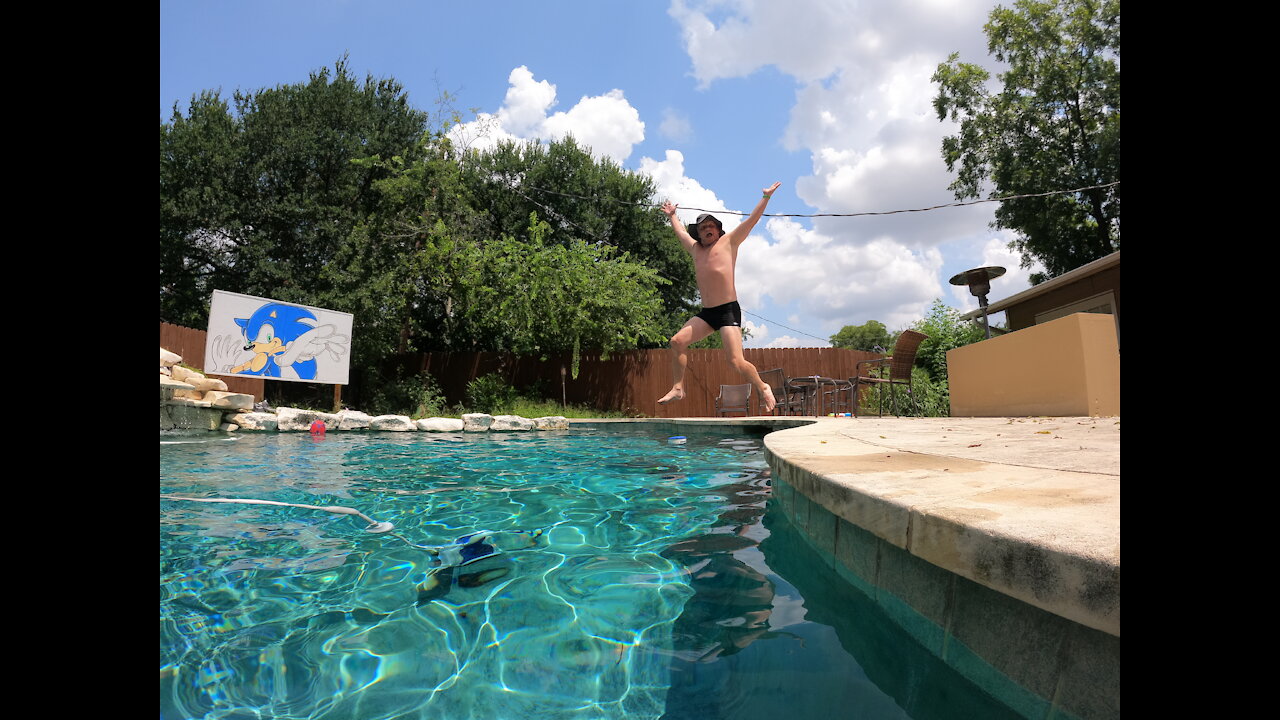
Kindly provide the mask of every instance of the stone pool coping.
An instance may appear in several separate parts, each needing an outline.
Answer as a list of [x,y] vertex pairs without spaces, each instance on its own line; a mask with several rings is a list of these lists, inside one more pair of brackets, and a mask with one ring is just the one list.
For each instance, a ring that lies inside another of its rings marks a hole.
[[624,422],[668,425],[673,428],[704,426],[755,426],[776,429],[763,438],[767,457],[775,474],[833,514],[934,565],[1039,608],[1113,636],[1120,637],[1120,418],[857,418],[746,417],[613,420],[570,420],[571,425]]

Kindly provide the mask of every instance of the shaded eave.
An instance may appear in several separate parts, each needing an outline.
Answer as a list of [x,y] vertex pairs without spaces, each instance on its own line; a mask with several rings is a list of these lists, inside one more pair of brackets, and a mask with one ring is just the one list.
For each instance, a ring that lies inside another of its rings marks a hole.
[[[1054,290],[1120,263],[1120,250],[1098,259],[1011,296],[989,304],[987,311],[989,315],[1000,312],[1037,296]],[[971,320],[982,316],[981,308],[960,315],[962,320]]]

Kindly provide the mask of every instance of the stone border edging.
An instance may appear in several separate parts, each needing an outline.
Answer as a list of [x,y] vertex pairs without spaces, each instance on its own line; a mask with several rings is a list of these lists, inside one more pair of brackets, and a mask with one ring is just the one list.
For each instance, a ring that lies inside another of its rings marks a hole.
[[931,564],[1033,606],[1113,636],[1120,637],[1120,576],[1117,527],[1114,559],[1107,548],[1108,538],[1074,529],[1073,517],[1091,511],[1087,503],[1040,511],[1038,527],[1020,527],[970,500],[974,495],[1041,491],[1050,486],[1063,486],[1084,493],[1097,476],[1070,472],[1018,467],[909,452],[895,452],[839,434],[840,425],[821,422],[765,436],[766,458],[779,478],[828,511]]

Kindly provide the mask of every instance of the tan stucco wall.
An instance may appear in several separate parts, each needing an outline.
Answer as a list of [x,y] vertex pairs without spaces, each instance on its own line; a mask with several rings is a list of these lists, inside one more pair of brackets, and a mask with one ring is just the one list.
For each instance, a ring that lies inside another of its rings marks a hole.
[[1114,318],[1109,315],[1077,313],[1072,315],[950,351],[947,355],[952,417],[1027,416],[1120,416],[1120,363]]

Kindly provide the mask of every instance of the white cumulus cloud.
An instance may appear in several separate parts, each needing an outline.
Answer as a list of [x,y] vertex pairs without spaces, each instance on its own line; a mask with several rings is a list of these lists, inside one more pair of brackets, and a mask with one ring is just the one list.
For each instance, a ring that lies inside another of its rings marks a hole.
[[[694,223],[701,211],[692,208],[708,210],[728,209],[715,192],[702,186],[698,181],[686,175],[683,153],[676,150],[665,150],[665,159],[660,161],[647,157],[641,159],[638,172],[651,176],[655,184],[655,197],[659,202],[670,201],[678,205],[677,216],[686,224]],[[741,223],[741,215],[717,214],[727,233]]]
[[814,347],[826,345],[822,343],[815,344],[813,340],[804,340],[798,339],[789,335],[784,335],[764,345],[753,347],[772,348],[785,348]]
[[663,119],[659,127],[659,131],[665,138],[677,142],[688,142],[693,136],[693,130],[691,122],[686,114],[673,108],[666,108],[663,112]]
[[753,347],[758,347],[769,338],[770,333],[768,326],[762,323],[756,323],[750,320],[744,320],[743,325],[744,331],[749,331],[751,336],[744,341],[744,345],[749,345]]
[[805,311],[803,324],[833,334],[845,325],[876,319],[893,328],[904,326],[922,315],[931,301],[942,293],[937,274],[943,259],[935,248],[915,250],[886,236],[863,243],[849,242],[805,227],[791,219],[771,218],[766,224],[769,240],[763,237],[749,239],[740,250],[736,288],[743,306],[758,306],[766,294],[777,304],[798,303]]
[[[719,80],[745,77],[769,65],[796,80],[797,88],[789,120],[779,139],[785,149],[810,153],[812,173],[794,180],[797,195],[820,213],[862,213],[925,208],[955,201],[947,187],[954,179],[941,157],[941,138],[956,131],[954,124],[939,122],[931,104],[937,90],[930,77],[951,52],[998,71],[988,57],[982,28],[995,0],[793,0],[785,4],[745,0],[672,0],[668,13],[680,24],[695,80],[704,88]],[[813,218],[808,227],[792,220],[770,219],[766,238],[748,240],[739,257],[738,294],[745,307],[765,297],[801,309],[805,327],[833,333],[843,326],[876,319],[897,330],[924,315],[933,299],[947,295],[942,249],[973,248],[973,237],[988,237],[994,204],[877,216]]]
[[495,114],[480,113],[476,120],[455,126],[450,133],[456,144],[477,149],[492,147],[502,140],[559,140],[571,134],[579,144],[591,148],[596,155],[610,158],[622,164],[630,155],[635,145],[643,141],[645,125],[640,119],[639,113],[626,99],[622,90],[613,89],[596,96],[583,96],[570,110],[548,114],[557,103],[557,87],[546,80],[538,81],[527,67],[521,66],[512,70],[508,78],[509,87],[502,106]]

